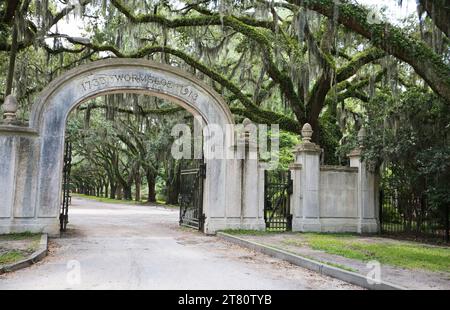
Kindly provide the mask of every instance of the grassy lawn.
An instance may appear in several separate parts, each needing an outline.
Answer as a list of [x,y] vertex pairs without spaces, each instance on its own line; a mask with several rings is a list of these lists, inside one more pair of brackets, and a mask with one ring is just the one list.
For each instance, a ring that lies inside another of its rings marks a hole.
[[[10,264],[24,259],[38,249],[41,236],[41,234],[35,234],[26,232],[26,233],[11,234],[5,235],[0,235],[0,265],[5,264]],[[21,243],[20,248],[14,248],[14,244]]]
[[12,250],[0,255],[0,265],[4,264],[8,264],[13,263],[17,261],[19,261],[25,258],[28,255],[22,251],[16,250]]
[[237,236],[242,235],[261,236],[267,235],[281,233],[277,231],[267,231],[269,230],[263,231],[252,230],[234,229],[230,229],[228,230],[224,230],[220,232],[226,233],[231,235],[235,235]]
[[450,248],[446,248],[413,243],[409,242],[385,242],[377,240],[372,242],[363,241],[357,236],[346,234],[326,234],[304,233],[298,235],[302,238],[294,239],[286,239],[284,242],[289,245],[300,246],[308,246],[316,250],[321,250],[327,253],[338,255],[348,258],[364,261],[376,260],[381,263],[411,269],[422,269],[432,271],[439,271],[450,272]]
[[[146,205],[150,204],[146,201],[124,200],[110,199],[110,198],[91,196],[82,194],[72,193],[71,195],[75,197],[84,198],[94,200],[99,202],[115,204],[139,205]],[[166,205],[164,201],[158,201],[155,203],[159,204],[164,207],[169,208],[178,208],[178,206],[167,204]]]
[[340,256],[365,262],[372,260],[376,260],[383,264],[395,266],[413,270],[418,269],[436,272],[442,271],[450,274],[450,248],[405,241],[396,241],[398,240],[364,237],[353,234],[299,233],[289,233],[285,234],[281,241],[274,241],[270,239],[264,240],[264,236],[270,237],[270,235],[279,234],[283,233],[267,231],[241,230],[225,230],[223,232],[245,238],[245,236],[252,236],[263,237],[259,242],[278,248],[282,249],[287,245],[301,247],[308,247],[313,249]]
[[29,232],[25,232],[23,233],[16,233],[10,234],[0,235],[0,241],[8,241],[21,240],[30,239],[34,241],[40,241],[41,234],[37,234]]
[[94,200],[100,202],[116,204],[120,204],[137,205],[144,205],[148,203],[145,201],[125,200],[109,199],[111,198],[100,197],[92,196],[81,194],[72,193],[71,195],[75,197],[77,197],[89,199]]

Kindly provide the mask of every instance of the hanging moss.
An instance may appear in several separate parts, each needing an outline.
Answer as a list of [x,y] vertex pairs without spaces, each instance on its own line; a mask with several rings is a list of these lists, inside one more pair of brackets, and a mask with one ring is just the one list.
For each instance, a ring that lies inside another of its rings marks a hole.
[[[450,66],[445,63],[435,52],[424,43],[420,41],[410,37],[399,28],[386,23],[378,24],[369,24],[367,18],[369,11],[361,6],[345,0],[340,0],[338,21],[342,24],[372,41],[377,46],[389,53],[413,66],[416,71],[433,89],[450,103]],[[331,0],[289,0],[288,2],[295,4],[304,6],[331,18],[333,15],[333,10],[336,3]]]

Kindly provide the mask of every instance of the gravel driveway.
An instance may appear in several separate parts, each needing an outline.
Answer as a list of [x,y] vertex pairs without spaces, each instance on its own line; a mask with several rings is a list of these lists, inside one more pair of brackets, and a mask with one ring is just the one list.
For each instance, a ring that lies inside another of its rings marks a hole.
[[135,206],[103,203],[74,197],[69,214],[69,230],[60,238],[51,240],[49,256],[32,267],[9,274],[0,276],[0,289],[241,289],[357,289],[359,288],[335,279],[323,276],[279,260],[235,246],[192,230],[178,227],[178,211],[156,206]]

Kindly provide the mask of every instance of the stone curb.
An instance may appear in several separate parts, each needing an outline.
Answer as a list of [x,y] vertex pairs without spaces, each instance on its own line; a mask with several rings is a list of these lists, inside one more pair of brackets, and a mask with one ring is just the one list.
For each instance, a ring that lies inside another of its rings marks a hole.
[[217,232],[217,236],[221,239],[262,253],[273,257],[287,261],[293,264],[327,276],[331,277],[371,290],[406,290],[406,288],[384,281],[378,284],[374,283],[372,284],[368,283],[367,278],[357,273],[345,270],[319,262],[300,256],[272,247],[251,241],[246,240],[223,232]]
[[5,265],[4,266],[0,268],[0,275],[9,272],[11,272],[28,267],[38,262],[44,258],[47,254],[48,248],[48,235],[46,234],[42,234],[41,237],[39,247],[37,250],[28,257],[20,261],[11,264]]

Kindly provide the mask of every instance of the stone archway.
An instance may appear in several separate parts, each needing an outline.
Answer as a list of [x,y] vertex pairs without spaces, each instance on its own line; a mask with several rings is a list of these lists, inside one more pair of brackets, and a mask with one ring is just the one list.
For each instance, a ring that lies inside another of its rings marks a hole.
[[[233,125],[232,115],[228,107],[218,94],[205,84],[187,73],[169,66],[144,60],[130,59],[109,59],[84,65],[69,71],[49,84],[40,95],[33,106],[31,114],[29,128],[13,126],[0,126],[0,142],[7,147],[0,150],[0,167],[6,167],[0,173],[0,196],[0,232],[42,231],[57,235],[61,187],[64,138],[67,117],[74,108],[83,102],[97,96],[118,92],[129,92],[146,94],[171,100],[195,115],[201,116],[206,124],[215,124],[225,128]],[[205,233],[213,233],[219,229],[234,228],[264,229],[264,218],[262,212],[261,193],[256,190],[249,192],[244,188],[255,188],[254,184],[250,184],[250,175],[253,181],[258,182],[258,170],[256,165],[246,165],[245,160],[231,159],[216,159],[207,161],[204,198]],[[234,134],[223,134],[223,150],[233,150]]]

